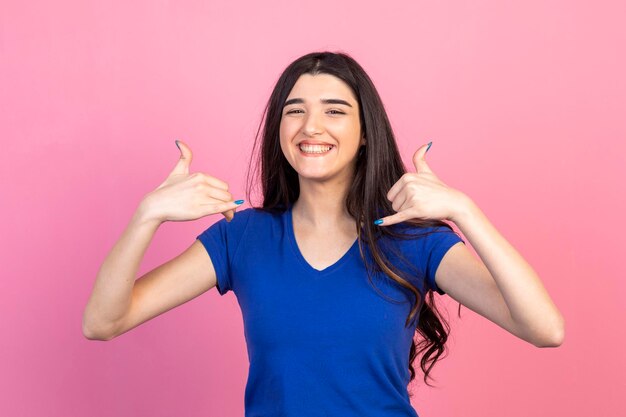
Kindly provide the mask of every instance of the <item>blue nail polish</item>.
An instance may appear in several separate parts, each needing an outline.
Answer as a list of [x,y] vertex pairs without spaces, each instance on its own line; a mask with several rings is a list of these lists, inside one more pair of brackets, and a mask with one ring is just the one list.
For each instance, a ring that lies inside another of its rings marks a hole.
[[383,220],[382,219],[378,219],[374,221],[375,226],[376,225],[379,225],[383,223]]
[[432,146],[432,142],[433,141],[429,142],[427,149],[425,153],[427,153],[431,146]]
[[178,143],[178,140],[175,140],[175,143],[179,150],[180,150],[180,147]]
[[244,200],[237,200],[236,199],[235,204],[243,204],[244,202]]

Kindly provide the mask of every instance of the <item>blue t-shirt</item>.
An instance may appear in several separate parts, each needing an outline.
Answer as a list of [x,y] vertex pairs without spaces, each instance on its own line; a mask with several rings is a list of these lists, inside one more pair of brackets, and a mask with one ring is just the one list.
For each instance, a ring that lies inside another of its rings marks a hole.
[[[418,415],[410,403],[407,387],[410,377],[408,362],[411,343],[415,333],[416,319],[408,328],[404,326],[415,296],[380,271],[373,273],[370,284],[357,240],[336,263],[322,270],[316,270],[305,260],[296,243],[290,206],[283,214],[275,214],[251,208],[237,212],[230,223],[222,218],[197,237],[205,247],[215,267],[218,293],[223,295],[232,290],[236,296],[242,312],[249,362],[249,372],[245,392],[245,416],[250,417],[393,416],[414,417]],[[434,276],[441,259],[451,246],[462,240],[454,231],[438,226],[440,232],[417,238],[428,229],[416,229],[416,239],[380,242],[400,250],[415,268],[403,269],[409,271],[409,280],[422,292],[431,290],[444,294],[436,285]],[[368,247],[364,246],[364,254],[373,262]],[[419,360],[413,366],[419,369]]]

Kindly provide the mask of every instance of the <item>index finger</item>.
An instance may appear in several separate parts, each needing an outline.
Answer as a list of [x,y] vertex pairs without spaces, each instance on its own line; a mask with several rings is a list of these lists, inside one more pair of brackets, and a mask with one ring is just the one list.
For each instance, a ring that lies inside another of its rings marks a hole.
[[388,226],[403,222],[412,219],[411,215],[409,214],[407,210],[402,210],[396,213],[389,216],[382,217],[373,222],[375,225],[382,226]]
[[217,178],[207,174],[204,174],[209,184],[217,188],[224,190],[228,190],[228,184],[225,182]]

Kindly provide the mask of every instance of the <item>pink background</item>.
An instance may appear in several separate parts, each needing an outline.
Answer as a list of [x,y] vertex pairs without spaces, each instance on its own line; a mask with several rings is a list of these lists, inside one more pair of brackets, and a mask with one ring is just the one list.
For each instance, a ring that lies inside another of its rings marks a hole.
[[[457,303],[445,296],[452,327],[449,356],[435,367],[438,389],[418,384],[413,403],[420,416],[625,416],[624,246],[626,109],[624,4],[619,1],[479,1],[343,2],[322,0],[314,2],[189,2],[3,1],[0,7],[0,162],[2,234],[0,253],[0,414],[8,416],[242,416],[247,361],[241,316],[234,294],[221,298],[214,289],[110,342],[88,341],[81,333],[82,313],[102,261],[123,230],[142,197],[161,183],[180,157],[173,140],[184,139],[195,153],[191,171],[204,171],[228,182],[235,198],[244,198],[244,176],[254,133],[273,84],[286,65],[299,56],[315,50],[347,51],[365,67],[380,91],[408,166],[414,149],[433,140],[427,159],[442,180],[470,195],[502,233],[534,267],[566,319],[566,342],[556,349],[534,347],[463,307],[461,320],[456,317]],[[141,265],[141,275],[180,253],[219,216],[162,225]]]

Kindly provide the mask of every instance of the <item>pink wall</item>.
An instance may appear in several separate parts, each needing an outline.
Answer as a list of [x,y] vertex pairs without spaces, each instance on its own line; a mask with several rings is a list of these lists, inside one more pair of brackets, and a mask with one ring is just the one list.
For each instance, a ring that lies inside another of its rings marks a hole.
[[[450,355],[435,368],[439,388],[417,387],[413,403],[420,416],[625,416],[624,299],[626,295],[623,236],[626,207],[624,187],[626,75],[624,2],[525,1],[452,1],[382,2],[365,8],[362,1],[319,1],[313,2],[251,2],[245,5],[203,1],[63,2],[2,2],[0,6],[0,162],[2,234],[0,253],[0,416],[242,416],[247,363],[241,316],[233,294],[221,298],[214,289],[110,342],[88,341],[81,333],[82,313],[101,262],[126,225],[142,196],[160,184],[178,160],[174,139],[183,139],[194,149],[193,171],[204,171],[228,182],[235,197],[244,198],[244,175],[253,136],[272,85],[288,62],[305,53],[323,49],[347,51],[365,67],[379,88],[409,167],[414,149],[433,139],[427,161],[441,179],[471,196],[501,232],[533,266],[566,319],[566,340],[558,349],[538,349],[465,308],[460,320],[455,317],[457,304],[445,296],[453,326]],[[217,216],[193,222],[164,224],[142,263],[141,275],[183,251]]]

